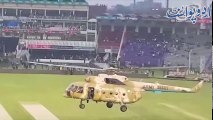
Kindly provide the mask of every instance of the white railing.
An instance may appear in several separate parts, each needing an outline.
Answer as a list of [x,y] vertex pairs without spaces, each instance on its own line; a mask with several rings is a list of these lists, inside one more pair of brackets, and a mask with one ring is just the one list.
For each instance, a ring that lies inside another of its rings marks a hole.
[[50,45],[65,46],[71,46],[86,47],[94,47],[95,49],[96,45],[96,42],[79,41],[63,41],[47,40],[29,40],[21,39],[23,40],[19,40],[21,41],[25,43],[26,43],[26,45],[32,44],[35,45]]
[[36,61],[42,62],[45,63],[69,63],[82,64],[87,63],[88,65],[89,61],[90,60],[83,61],[85,60],[70,60],[56,59],[37,59]]

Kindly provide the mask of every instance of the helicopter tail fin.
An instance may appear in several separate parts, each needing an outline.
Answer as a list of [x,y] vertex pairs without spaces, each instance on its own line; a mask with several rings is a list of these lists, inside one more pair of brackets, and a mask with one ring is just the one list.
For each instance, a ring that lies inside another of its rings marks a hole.
[[203,85],[204,81],[202,80],[203,81],[199,82],[196,86],[192,88],[192,92],[194,93],[199,92]]

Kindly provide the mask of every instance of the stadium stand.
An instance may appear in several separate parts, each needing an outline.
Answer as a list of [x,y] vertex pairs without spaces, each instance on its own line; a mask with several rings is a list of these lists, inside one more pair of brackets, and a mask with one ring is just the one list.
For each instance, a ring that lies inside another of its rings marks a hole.
[[[13,37],[19,38],[19,44],[12,45],[13,52],[16,51],[16,57],[19,58],[25,57],[29,60],[42,59],[86,60],[86,58],[97,63],[97,66],[109,66],[110,63],[120,62],[122,66],[151,67],[174,66],[188,66],[190,59],[192,68],[199,68],[201,56],[206,58],[206,65],[209,64],[209,57],[211,50],[211,27],[206,27],[206,29],[200,29],[200,23],[194,25],[186,22],[180,23],[172,21],[159,15],[153,16],[130,14],[109,14],[105,13],[107,8],[103,5],[95,6],[89,6],[85,0],[29,0],[31,1],[23,0],[1,0],[0,3],[0,29],[0,36],[4,38]],[[3,54],[3,47],[0,45],[0,53]],[[25,5],[25,9],[21,8],[21,6]],[[5,6],[5,4],[10,4],[10,6]],[[41,7],[38,10],[36,6]],[[7,49],[11,47],[6,45]],[[212,23],[208,23],[207,26]],[[17,45],[19,47],[13,47]]]
[[[92,28],[86,26],[94,26],[95,22],[93,21],[89,21],[89,8],[88,3],[84,0],[32,0],[28,1],[24,0],[2,0],[0,3],[1,17],[2,21],[0,22],[1,26],[1,31],[0,35],[4,37],[11,37],[11,36],[19,38],[19,43],[15,53],[17,53],[16,57],[20,58],[24,56],[30,56],[29,60],[30,59],[41,58],[41,59],[49,56],[53,54],[55,58],[67,59],[72,57],[74,59],[83,59],[80,54],[84,54],[85,51],[88,56],[91,51],[95,51],[95,40],[86,40],[97,37],[96,28],[88,34],[86,31]],[[25,9],[19,7],[25,4]],[[25,45],[26,49],[20,46]],[[5,6],[5,4],[10,4],[10,6]],[[80,50],[78,54],[75,50]],[[36,54],[38,50],[41,53]],[[39,9],[36,8],[39,6]]]
[[177,34],[172,36],[173,42],[170,42],[170,46],[169,48],[170,52],[165,58],[165,64],[172,66],[183,65],[187,66],[188,65],[189,57],[190,56],[193,61],[191,66],[194,67],[198,67],[200,64],[200,57],[202,56],[209,57],[209,55],[211,51],[211,44],[210,46],[211,39],[209,35],[194,35],[188,34],[190,35],[179,34]]
[[127,32],[126,35],[126,41],[127,41],[122,47],[121,58],[121,62],[123,62],[123,64],[127,64],[133,66],[146,67],[163,66],[163,62],[164,56],[167,52],[168,54],[167,46],[169,39],[165,39],[167,38],[166,34],[161,34],[153,32],[149,33],[145,33],[139,32],[138,33],[134,32]]
[[113,48],[117,48],[118,49],[120,44],[123,32],[122,28],[117,27],[119,28],[116,29],[115,27],[115,30],[111,30],[110,26],[106,26],[101,28],[103,29],[100,31],[99,32],[99,37],[98,42],[99,48],[109,49]]

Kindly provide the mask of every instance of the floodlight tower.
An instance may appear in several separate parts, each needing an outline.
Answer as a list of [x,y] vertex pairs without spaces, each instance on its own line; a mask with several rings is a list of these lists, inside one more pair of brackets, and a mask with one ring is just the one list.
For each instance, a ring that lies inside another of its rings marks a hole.
[[169,0],[167,0],[166,3],[166,7],[168,10],[169,6]]
[[136,4],[136,0],[134,0],[134,7]]

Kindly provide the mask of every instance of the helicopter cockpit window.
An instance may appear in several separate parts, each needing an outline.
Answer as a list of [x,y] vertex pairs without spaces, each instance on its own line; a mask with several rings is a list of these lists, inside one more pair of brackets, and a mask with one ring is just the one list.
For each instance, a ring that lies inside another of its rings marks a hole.
[[83,87],[79,86],[77,90],[77,93],[83,93]]
[[105,78],[105,80],[106,84],[110,84],[119,85],[126,85],[124,83],[116,79],[112,78]]
[[73,85],[71,85],[68,90],[71,91],[73,90],[75,86]]
[[78,88],[78,86],[74,86],[74,88],[70,91],[75,92],[76,92]]

